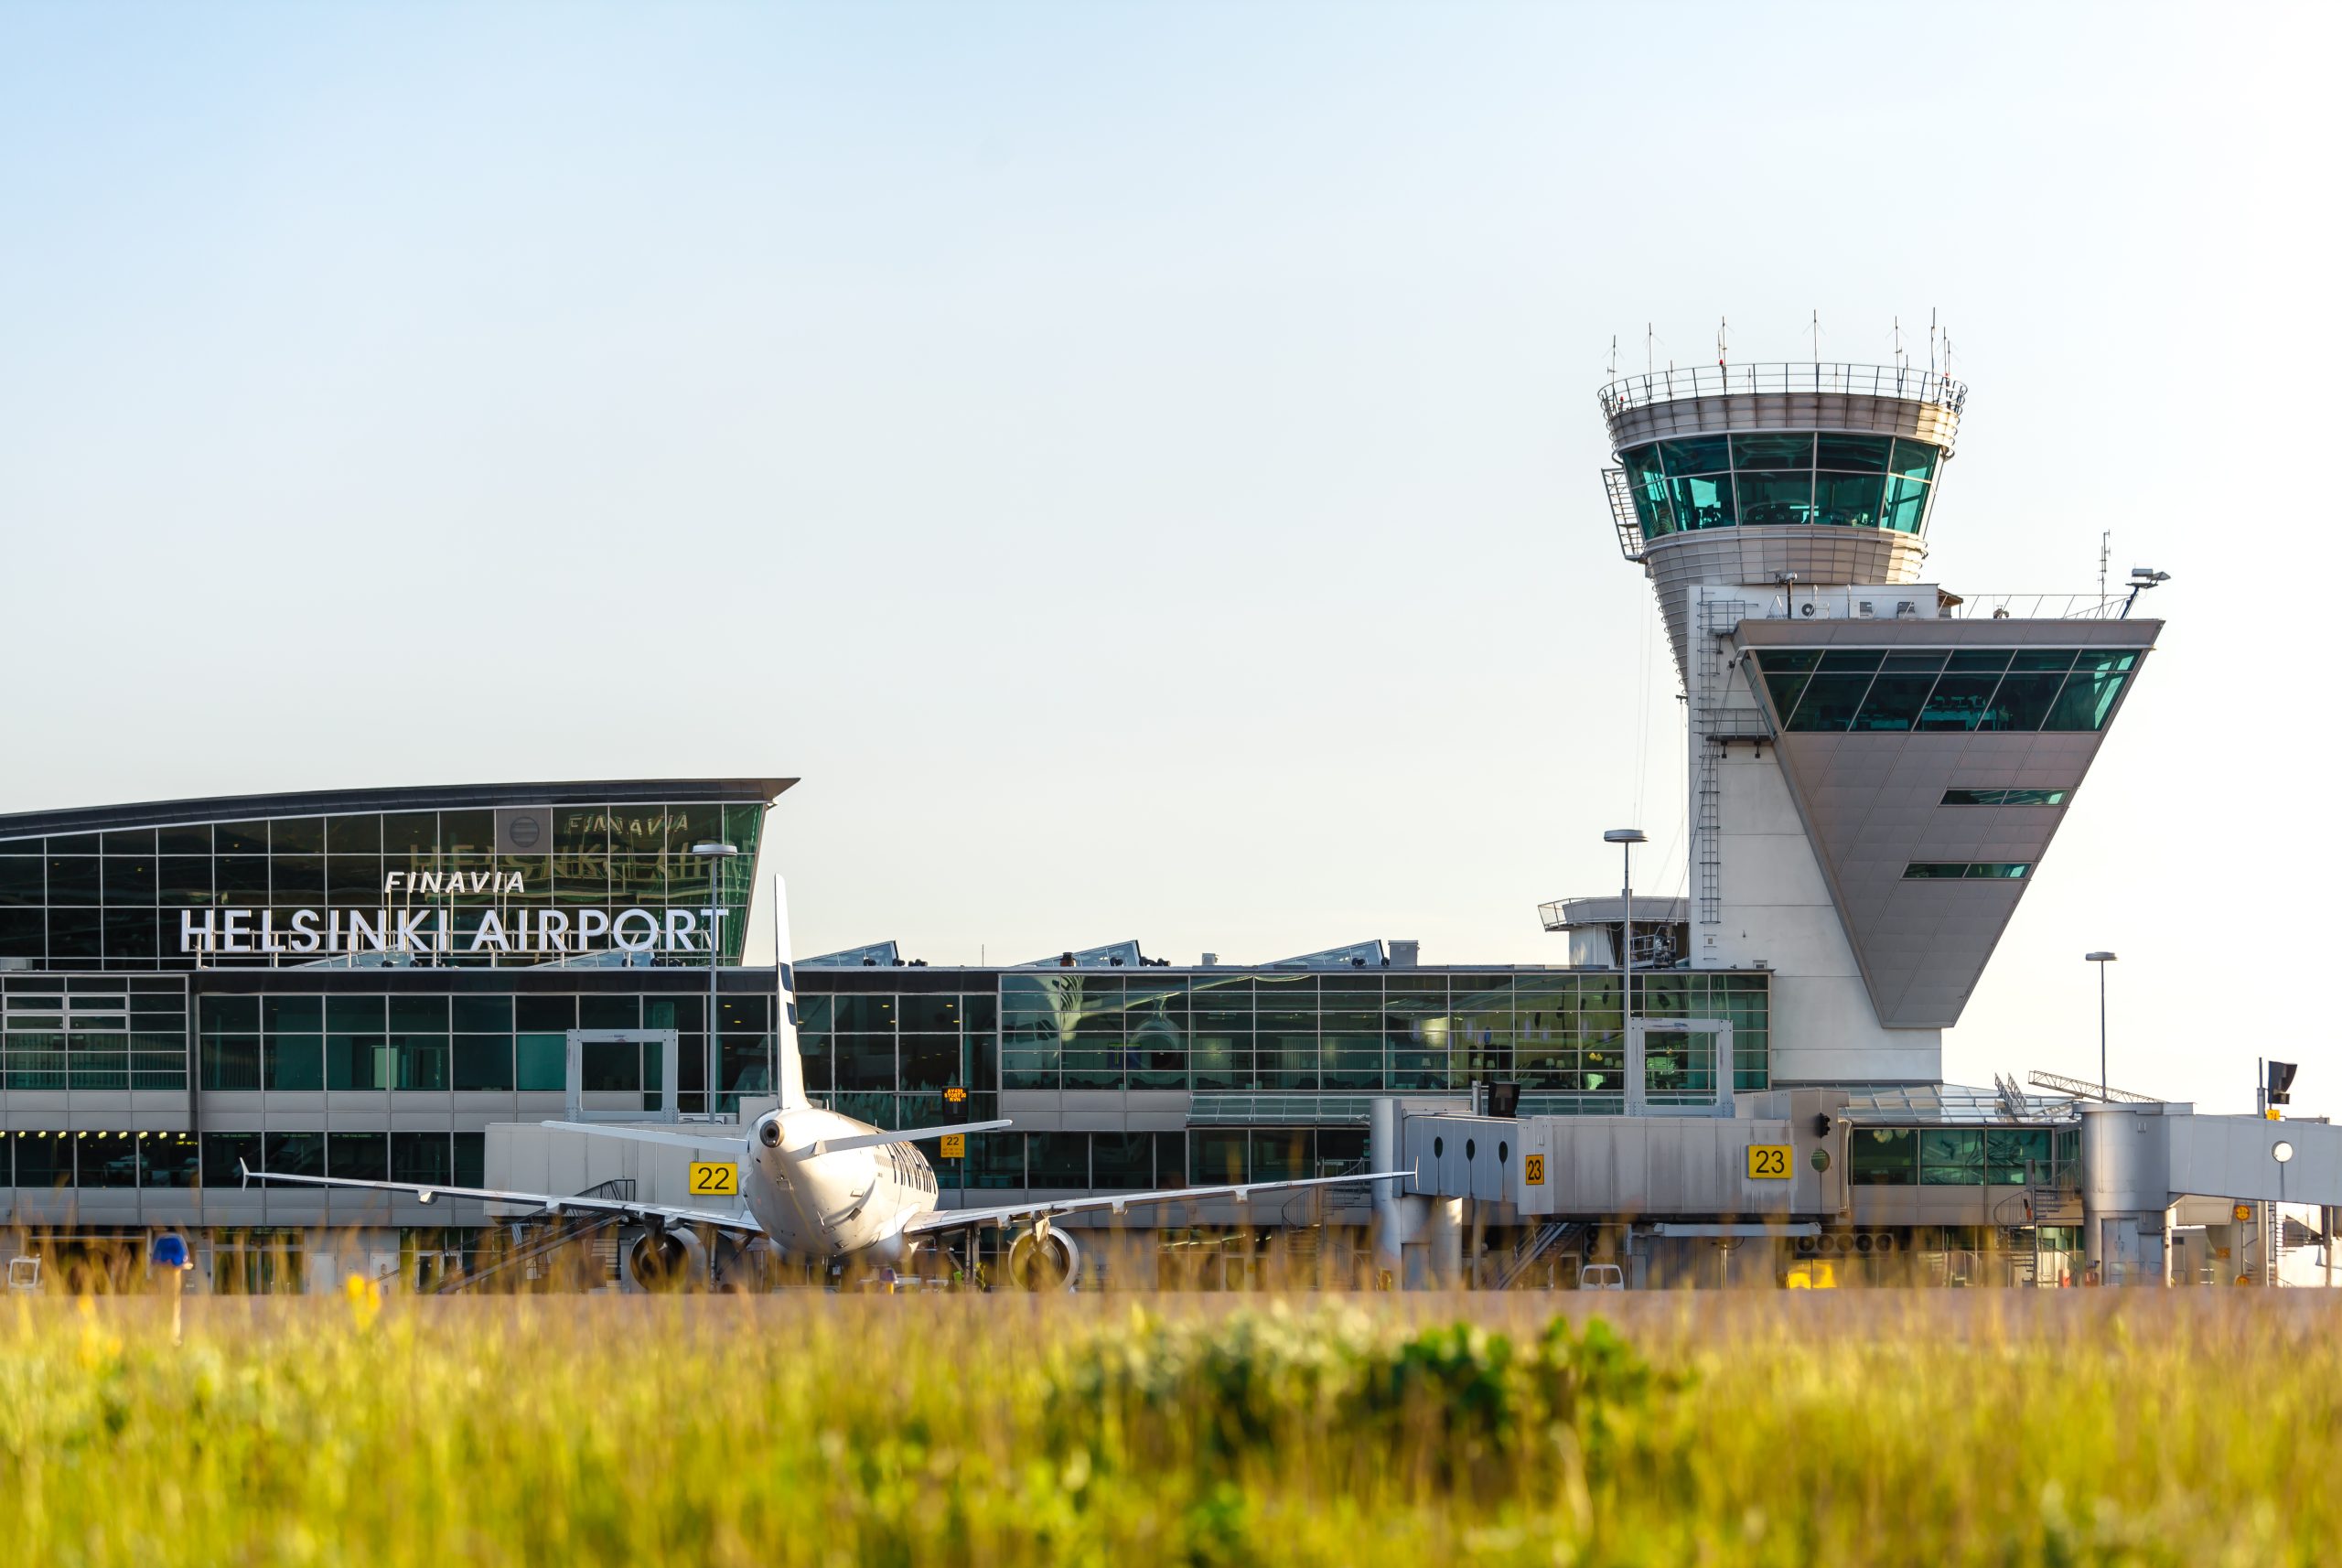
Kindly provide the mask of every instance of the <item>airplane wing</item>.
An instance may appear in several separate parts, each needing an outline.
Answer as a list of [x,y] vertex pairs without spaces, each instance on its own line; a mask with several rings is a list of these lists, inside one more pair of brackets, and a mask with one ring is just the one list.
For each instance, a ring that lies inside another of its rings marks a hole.
[[965,1229],[1011,1225],[1019,1220],[1104,1209],[1119,1214],[1128,1208],[1227,1197],[1244,1202],[1256,1194],[1410,1177],[1413,1171],[1402,1170],[1187,1188],[1038,1202],[977,1209],[939,1209],[919,1215],[904,1225],[902,1235],[910,1238]]
[[571,1212],[610,1214],[639,1220],[654,1220],[668,1224],[705,1225],[742,1234],[763,1234],[762,1226],[747,1212],[724,1214],[621,1200],[451,1186],[325,1177],[251,1170],[240,1161],[239,1171],[248,1183],[252,1180],[312,1187],[378,1191],[411,1195],[425,1205],[442,1197],[531,1205],[558,1214]]

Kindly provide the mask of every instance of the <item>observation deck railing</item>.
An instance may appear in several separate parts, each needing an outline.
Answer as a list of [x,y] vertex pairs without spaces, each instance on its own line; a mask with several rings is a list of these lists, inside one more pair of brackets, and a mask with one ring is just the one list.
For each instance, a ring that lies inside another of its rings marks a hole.
[[1620,379],[1602,388],[1598,398],[1606,418],[1640,407],[1695,398],[1754,394],[1817,393],[1875,397],[1933,404],[1958,413],[1963,409],[1967,385],[1938,373],[1902,367],[1820,361],[1683,367]]
[[1971,594],[1961,596],[1956,603],[1941,604],[1938,612],[1940,618],[2004,619],[2126,619],[2133,601],[2124,592],[2110,594]]

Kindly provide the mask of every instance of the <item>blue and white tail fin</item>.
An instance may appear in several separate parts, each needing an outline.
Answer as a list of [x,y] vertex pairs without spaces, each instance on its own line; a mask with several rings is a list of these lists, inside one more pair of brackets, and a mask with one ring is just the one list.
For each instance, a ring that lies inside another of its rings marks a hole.
[[775,950],[778,989],[776,1028],[779,1057],[778,1093],[780,1110],[785,1112],[806,1108],[810,1103],[806,1094],[798,1035],[798,1007],[794,983],[794,970],[785,883],[777,873],[774,877]]

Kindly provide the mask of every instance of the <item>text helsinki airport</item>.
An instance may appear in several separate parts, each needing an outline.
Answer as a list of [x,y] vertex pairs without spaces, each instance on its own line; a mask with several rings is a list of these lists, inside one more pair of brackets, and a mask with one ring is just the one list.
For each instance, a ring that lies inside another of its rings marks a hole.
[[[452,952],[461,934],[466,952],[580,952],[591,950],[594,939],[607,937],[610,945],[628,951],[706,951],[701,916],[711,914],[717,937],[728,909],[643,908],[519,909],[502,915],[493,909],[478,910],[478,926],[467,935],[450,930],[446,908],[293,909],[281,928],[274,909],[231,908],[180,911],[180,953]],[[434,897],[458,893],[506,895],[525,892],[520,873],[395,873],[384,877],[384,896]]]

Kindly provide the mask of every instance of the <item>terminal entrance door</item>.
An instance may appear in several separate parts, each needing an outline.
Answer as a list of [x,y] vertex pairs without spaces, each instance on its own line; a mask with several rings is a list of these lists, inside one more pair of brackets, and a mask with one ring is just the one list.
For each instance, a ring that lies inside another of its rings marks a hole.
[[1629,1115],[1730,1116],[1734,1112],[1731,1089],[1732,1030],[1728,1020],[1630,1019],[1628,1034],[1627,1111]]
[[567,1035],[566,1087],[568,1118],[573,1121],[677,1121],[679,1035],[673,1030],[570,1030]]

